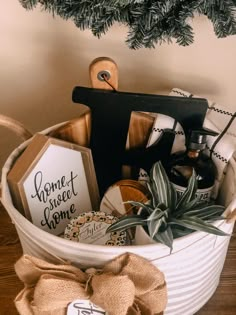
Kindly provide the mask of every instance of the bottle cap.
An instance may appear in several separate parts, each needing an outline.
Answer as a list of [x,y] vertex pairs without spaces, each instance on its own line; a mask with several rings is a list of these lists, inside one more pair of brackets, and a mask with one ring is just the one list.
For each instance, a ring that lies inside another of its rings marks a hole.
[[206,144],[207,136],[217,136],[218,134],[218,133],[212,130],[205,128],[201,128],[203,129],[195,129],[190,131],[190,134],[188,142],[188,147],[189,149],[198,150],[202,150],[205,148]]

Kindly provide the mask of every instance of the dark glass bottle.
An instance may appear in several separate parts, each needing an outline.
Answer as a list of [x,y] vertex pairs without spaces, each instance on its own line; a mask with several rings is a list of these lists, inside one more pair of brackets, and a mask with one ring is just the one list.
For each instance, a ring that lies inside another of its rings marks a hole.
[[207,135],[215,136],[218,134],[213,131],[206,129],[200,129],[198,130],[192,130],[190,133],[189,138],[187,142],[187,147],[186,151],[183,151],[172,154],[169,160],[166,165],[166,171],[168,176],[170,180],[174,185],[179,196],[184,192],[188,184],[188,181],[191,176],[194,168],[197,176],[197,181],[198,189],[196,195],[200,202],[201,201],[209,202],[216,175],[217,170],[215,165],[210,157],[203,153],[206,146]]

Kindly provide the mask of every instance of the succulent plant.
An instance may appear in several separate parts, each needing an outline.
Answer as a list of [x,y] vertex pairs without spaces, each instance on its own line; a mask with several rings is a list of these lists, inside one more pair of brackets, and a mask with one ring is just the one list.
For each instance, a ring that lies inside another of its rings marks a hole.
[[173,244],[174,239],[196,231],[201,231],[217,235],[224,236],[228,235],[213,225],[212,222],[217,220],[224,219],[223,214],[225,207],[221,205],[201,203],[196,197],[197,183],[196,174],[194,170],[189,178],[188,185],[181,197],[177,201],[177,194],[174,187],[170,181],[160,161],[158,161],[153,166],[150,172],[150,179],[147,184],[151,197],[148,203],[144,203],[132,201],[126,201],[136,207],[139,207],[141,211],[137,214],[125,216],[121,218],[107,229],[107,232],[111,232],[128,229],[138,225],[142,225],[151,238],[156,241],[165,244],[171,249]]

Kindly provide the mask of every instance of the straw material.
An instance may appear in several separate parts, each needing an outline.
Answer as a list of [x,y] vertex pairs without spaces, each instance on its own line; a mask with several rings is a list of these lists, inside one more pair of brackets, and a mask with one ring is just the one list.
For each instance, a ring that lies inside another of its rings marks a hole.
[[107,311],[109,315],[147,315],[162,314],[167,304],[167,289],[163,273],[159,270],[147,260],[134,254],[126,253],[119,256],[106,264],[102,270],[98,270],[91,268],[84,272],[74,266],[68,265],[55,265],[34,257],[27,255],[22,256],[15,265],[15,270],[20,280],[24,283],[25,287],[18,295],[15,300],[15,304],[19,313],[23,315],[66,315],[68,304],[77,299],[89,299],[95,304]]

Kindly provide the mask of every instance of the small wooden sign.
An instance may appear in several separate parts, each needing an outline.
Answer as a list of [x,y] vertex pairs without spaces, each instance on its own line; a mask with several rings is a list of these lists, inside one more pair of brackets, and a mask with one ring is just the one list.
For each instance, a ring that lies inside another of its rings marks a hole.
[[8,182],[14,204],[18,210],[28,218],[33,224],[50,233],[57,235],[63,233],[65,228],[72,218],[82,213],[92,211],[98,211],[100,199],[91,151],[90,149],[68,142],[49,137],[41,134],[36,134],[26,149],[16,161],[8,175]]

